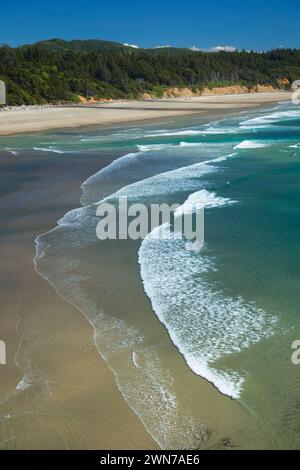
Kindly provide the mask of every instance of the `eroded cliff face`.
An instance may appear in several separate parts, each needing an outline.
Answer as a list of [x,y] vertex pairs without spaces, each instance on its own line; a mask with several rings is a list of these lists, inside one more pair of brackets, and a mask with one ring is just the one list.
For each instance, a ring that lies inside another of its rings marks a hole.
[[249,88],[245,86],[236,85],[234,86],[221,87],[209,88],[204,88],[204,90],[199,94],[202,96],[226,95],[229,94],[240,94],[249,93]]
[[91,104],[105,102],[110,102],[114,100],[110,98],[98,98],[92,97],[88,98],[88,99],[80,95],[77,95],[78,99],[81,104]]
[[[258,84],[251,88],[240,85],[235,85],[220,87],[214,87],[210,88],[208,87],[199,89],[184,87],[185,88],[174,87],[166,88],[160,97],[164,99],[175,98],[188,98],[204,96],[233,95],[231,94],[260,93],[274,93],[286,88],[291,84],[287,78],[282,78],[277,81],[279,87],[276,87],[269,85]],[[82,96],[78,96],[79,100],[82,104],[87,104],[112,101],[112,99],[106,98],[97,99],[94,96],[87,99]],[[140,98],[146,100],[157,99],[158,96],[150,92],[145,92]]]
[[164,98],[184,97],[190,97],[197,96],[197,93],[193,92],[193,90],[189,88],[178,88],[174,87],[176,88],[170,88],[165,91],[163,95]]
[[251,89],[250,92],[251,93],[274,93],[280,90],[277,90],[279,89],[272,87],[274,86],[268,85],[257,85]]
[[[244,86],[240,85],[236,85],[220,87],[208,88],[200,89],[182,88],[174,87],[165,89],[162,98],[166,99],[171,98],[188,98],[200,96],[206,96],[229,95],[234,94],[257,93],[274,93],[280,90],[284,86],[289,85],[289,79],[279,79],[278,82],[278,89],[271,85],[263,85],[259,84],[251,88]],[[153,94],[149,93],[144,93],[141,99],[153,99],[158,97]]]

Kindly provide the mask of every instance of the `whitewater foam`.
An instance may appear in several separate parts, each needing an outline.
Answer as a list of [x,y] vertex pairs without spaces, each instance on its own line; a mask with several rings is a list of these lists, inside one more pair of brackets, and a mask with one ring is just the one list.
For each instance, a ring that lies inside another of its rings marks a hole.
[[204,131],[202,130],[195,130],[187,129],[185,130],[173,131],[161,132],[163,133],[148,134],[148,137],[163,137],[182,136],[195,136],[203,134]]
[[234,129],[228,128],[221,128],[223,127],[218,128],[213,126],[207,127],[200,129],[184,129],[180,130],[168,131],[159,132],[151,134],[148,134],[148,137],[165,137],[188,136],[203,136],[207,135],[230,134],[234,134],[238,132],[239,131]]
[[173,147],[172,144],[154,144],[152,145],[138,145],[137,147],[139,151],[143,152],[158,151],[168,148]]
[[6,151],[10,153],[15,156],[18,156],[20,154],[21,150],[17,149],[5,148],[5,152]]
[[290,145],[289,148],[299,149],[300,147],[300,143],[296,143],[298,144]]
[[175,217],[181,216],[184,214],[190,214],[204,208],[204,209],[208,209],[225,206],[226,205],[236,203],[228,198],[218,197],[215,193],[205,190],[201,190],[190,195],[187,199],[175,212]]
[[[220,392],[233,398],[238,399],[241,395],[245,378],[242,373],[231,370],[218,370],[213,367],[215,361],[238,352],[272,335],[274,330],[275,318],[267,316],[263,310],[252,304],[247,303],[241,298],[233,298],[224,295],[206,280],[206,274],[215,270],[215,265],[211,258],[204,253],[190,253],[185,248],[185,243],[174,236],[167,240],[161,239],[153,231],[142,243],[139,252],[140,269],[145,291],[150,299],[153,309],[160,320],[166,327],[173,342],[185,359],[189,367],[196,373],[216,386]],[[165,230],[161,225],[155,231]],[[217,202],[213,207],[219,207]]]
[[[74,267],[74,256],[76,271],[78,267],[79,248],[85,246],[86,240],[81,237],[77,227],[74,231],[69,227],[60,227],[37,239],[36,269],[55,289],[62,298],[74,305],[85,315],[93,327],[95,344],[102,358],[107,362],[113,373],[118,387],[127,403],[140,418],[145,428],[162,449],[175,449],[179,448],[192,449],[198,444],[206,439],[207,435],[204,425],[179,406],[173,382],[173,378],[166,367],[162,366],[157,345],[150,346],[146,338],[134,327],[123,320],[102,312],[97,303],[82,286],[82,281],[86,278],[80,274],[71,274]],[[106,293],[113,291],[111,272],[102,280],[108,284],[101,287]],[[63,247],[64,242],[62,238],[67,228],[69,245],[68,250]],[[39,257],[41,247],[49,256],[49,260]],[[60,244],[61,251],[54,254]],[[114,274],[119,280],[119,271]],[[78,238],[81,243],[78,247]]]
[[236,152],[226,155],[223,156],[212,160],[212,163],[216,163],[223,162],[230,158],[237,156],[238,154],[239,153]]
[[265,115],[260,116],[240,122],[240,126],[245,127],[249,127],[264,126],[272,124],[286,120],[292,120],[300,118],[300,110],[291,109],[293,110],[278,111]]
[[237,149],[249,149],[264,148],[269,146],[271,144],[263,143],[256,141],[255,141],[246,140],[242,142],[234,147],[235,151]]
[[[216,169],[212,164],[224,161],[236,155],[235,153],[209,160],[204,161],[191,165],[175,169],[175,170],[159,173],[151,177],[144,179],[123,187],[111,195],[105,198],[105,201],[115,200],[122,196],[134,199],[135,198],[141,201],[141,198],[145,198],[154,197],[159,198],[163,195],[166,196],[180,191],[191,192],[195,192],[201,185],[199,179],[203,176],[212,172],[216,171]],[[98,205],[102,201],[98,201],[94,204]]]
[[33,150],[43,152],[53,153],[58,154],[65,154],[72,153],[72,154],[76,153],[80,153],[80,150],[75,150],[69,149],[64,150],[52,147],[52,146],[48,147],[33,147]]
[[199,142],[191,143],[189,142],[180,142],[179,146],[182,147],[192,148],[201,147],[206,144]]

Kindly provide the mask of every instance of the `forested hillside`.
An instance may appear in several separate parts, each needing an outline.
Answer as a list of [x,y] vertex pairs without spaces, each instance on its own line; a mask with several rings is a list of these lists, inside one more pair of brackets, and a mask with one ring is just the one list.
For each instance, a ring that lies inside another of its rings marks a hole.
[[213,53],[171,48],[153,49],[137,49],[112,42],[95,40],[85,41],[73,41],[51,40],[15,48],[0,46],[0,79],[6,81],[8,94],[8,104],[15,105],[70,101],[76,102],[79,95],[86,97],[93,96],[97,98],[138,98],[145,92],[161,96],[165,87],[189,87],[195,89],[201,89],[205,87],[227,85],[244,85],[251,87],[258,84],[278,86],[282,79],[288,79],[290,83],[300,78],[300,50],[279,49],[264,53],[250,52],[221,52]]

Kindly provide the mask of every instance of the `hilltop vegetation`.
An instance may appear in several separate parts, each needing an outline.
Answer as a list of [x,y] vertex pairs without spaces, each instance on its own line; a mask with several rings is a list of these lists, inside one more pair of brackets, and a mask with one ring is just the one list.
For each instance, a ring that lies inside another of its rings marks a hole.
[[78,95],[86,97],[93,96],[97,98],[136,98],[147,92],[160,97],[166,87],[187,87],[197,90],[208,86],[239,85],[252,87],[258,84],[278,86],[281,79],[288,79],[290,83],[300,78],[300,50],[279,49],[263,53],[251,52],[222,52],[212,53],[173,48],[151,49],[137,49],[108,41],[91,40],[87,41],[65,41],[56,39],[14,48],[4,46],[0,47],[0,79],[6,81],[9,105],[33,104],[52,102],[78,101]]

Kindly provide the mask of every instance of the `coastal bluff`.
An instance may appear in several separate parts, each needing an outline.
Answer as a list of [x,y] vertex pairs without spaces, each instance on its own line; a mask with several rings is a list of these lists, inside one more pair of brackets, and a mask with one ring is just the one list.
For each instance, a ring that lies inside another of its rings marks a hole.
[[[230,95],[239,94],[262,93],[276,93],[281,91],[280,88],[276,88],[271,85],[263,85],[259,84],[255,86],[250,88],[246,86],[240,85],[236,85],[217,87],[211,87],[213,88],[206,87],[202,89],[194,89],[185,87],[183,88],[174,87],[165,89],[161,97],[165,99],[172,98],[188,98],[206,96],[211,96]],[[150,99],[154,99],[156,98],[153,94],[149,93],[144,93],[141,98],[146,100]]]

